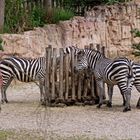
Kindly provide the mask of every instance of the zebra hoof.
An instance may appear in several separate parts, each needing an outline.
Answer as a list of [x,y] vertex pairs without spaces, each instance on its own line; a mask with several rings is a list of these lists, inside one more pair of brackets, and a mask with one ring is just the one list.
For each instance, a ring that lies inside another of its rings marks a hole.
[[8,100],[6,98],[5,102],[8,103]]
[[45,101],[41,101],[41,105],[46,106],[46,102]]
[[123,102],[123,106],[125,106],[125,102]]
[[101,105],[103,104],[99,104],[95,107],[100,108],[101,108]]
[[123,112],[131,111],[131,107],[127,107],[125,108],[124,108]]
[[1,100],[1,104],[4,104],[4,100]]
[[140,109],[140,105],[137,105],[136,108],[139,109]]
[[108,102],[107,105],[107,107],[111,108],[112,107],[112,103],[110,102]]

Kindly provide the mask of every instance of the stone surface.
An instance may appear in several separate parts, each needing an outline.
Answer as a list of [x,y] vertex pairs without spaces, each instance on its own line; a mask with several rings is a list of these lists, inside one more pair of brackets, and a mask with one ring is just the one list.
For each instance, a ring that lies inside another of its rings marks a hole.
[[101,6],[95,7],[91,10],[85,14],[85,17],[75,17],[70,20],[61,22],[57,24],[53,24],[47,25],[42,28],[35,28],[34,30],[25,32],[21,34],[6,34],[0,35],[4,42],[3,43],[5,53],[16,54],[23,57],[36,57],[45,55],[45,49],[49,44],[56,48],[66,47],[68,46],[75,45],[81,48],[92,43],[96,46],[96,44],[100,44],[106,47],[106,54],[108,57],[127,56],[133,58],[131,54],[133,49],[131,48],[132,44],[140,41],[140,38],[134,38],[130,31],[135,28],[140,29],[140,3],[128,2],[130,3],[124,4],[118,5],[118,4],[111,6]]

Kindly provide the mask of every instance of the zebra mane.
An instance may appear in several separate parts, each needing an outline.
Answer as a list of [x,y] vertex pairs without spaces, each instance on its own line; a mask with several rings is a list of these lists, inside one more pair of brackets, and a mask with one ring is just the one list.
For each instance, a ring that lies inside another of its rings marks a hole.
[[97,50],[94,48],[86,48],[83,50],[88,50],[93,52],[98,53],[105,58],[106,58],[104,54],[98,50]]

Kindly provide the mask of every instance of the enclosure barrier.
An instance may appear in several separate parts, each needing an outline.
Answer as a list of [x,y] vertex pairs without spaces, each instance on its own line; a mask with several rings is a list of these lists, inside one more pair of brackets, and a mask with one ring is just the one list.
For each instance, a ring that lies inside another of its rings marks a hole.
[[[81,73],[75,73],[74,71],[74,67],[76,60],[76,58],[73,51],[69,54],[64,55],[63,48],[58,49],[56,48],[52,48],[52,46],[48,46],[46,49],[46,68],[45,87],[45,98],[49,104],[50,105],[55,105],[61,103],[68,105],[79,104],[94,104],[98,103],[99,99],[99,97],[96,88],[96,82],[93,74],[88,77],[88,71],[85,71]],[[104,54],[105,54],[105,47],[100,47],[98,44],[95,48],[93,44],[88,45],[84,47],[86,48],[93,48],[98,50]]]

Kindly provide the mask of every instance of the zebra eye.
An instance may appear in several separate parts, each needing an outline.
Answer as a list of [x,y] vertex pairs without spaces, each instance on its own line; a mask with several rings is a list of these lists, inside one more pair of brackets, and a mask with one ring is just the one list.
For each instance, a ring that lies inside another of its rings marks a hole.
[[83,56],[84,55],[84,51],[80,51],[76,54],[79,56]]

